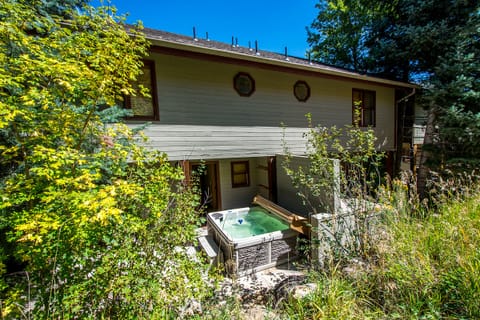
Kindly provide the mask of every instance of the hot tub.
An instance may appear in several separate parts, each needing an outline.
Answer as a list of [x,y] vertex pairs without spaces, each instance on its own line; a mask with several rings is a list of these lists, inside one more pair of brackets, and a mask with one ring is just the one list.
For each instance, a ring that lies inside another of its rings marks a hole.
[[223,252],[226,269],[228,273],[233,274],[242,275],[258,271],[289,262],[296,258],[296,247],[298,232],[294,230],[290,229],[289,222],[277,215],[260,206],[252,206],[243,208],[213,212],[207,214],[207,221],[208,231]]

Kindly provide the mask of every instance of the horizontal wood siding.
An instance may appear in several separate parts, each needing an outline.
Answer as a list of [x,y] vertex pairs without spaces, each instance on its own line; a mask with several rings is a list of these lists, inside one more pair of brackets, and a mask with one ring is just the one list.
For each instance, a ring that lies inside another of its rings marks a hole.
[[[282,143],[283,129],[279,127],[249,127],[205,126],[193,125],[189,126],[181,125],[168,125],[152,124],[142,131],[151,139],[145,144],[150,148],[162,151],[168,155],[170,160],[183,160],[239,158],[251,157],[272,156],[279,153],[283,153]],[[305,149],[305,141],[303,137],[304,128],[285,128],[285,140],[291,151],[297,154],[303,154]],[[132,128],[138,126],[134,124],[129,124]]]
[[[287,139],[294,152],[303,153],[304,148],[302,134],[307,126],[306,113],[312,114],[314,122],[326,126],[342,126],[352,124],[352,88],[357,88],[376,91],[377,126],[375,130],[377,134],[379,147],[385,150],[394,149],[394,89],[369,84],[307,76],[303,77],[279,71],[266,70],[217,62],[199,60],[156,53],[149,57],[155,61],[156,71],[160,121],[152,124],[145,132],[151,139],[151,146],[167,153],[172,160],[185,159],[214,159],[273,155],[281,152],[282,123],[287,127]],[[239,72],[247,72],[255,79],[256,91],[249,97],[240,97],[233,88],[233,77]],[[311,98],[306,102],[300,102],[293,96],[293,84],[299,80],[307,81],[311,89]]]

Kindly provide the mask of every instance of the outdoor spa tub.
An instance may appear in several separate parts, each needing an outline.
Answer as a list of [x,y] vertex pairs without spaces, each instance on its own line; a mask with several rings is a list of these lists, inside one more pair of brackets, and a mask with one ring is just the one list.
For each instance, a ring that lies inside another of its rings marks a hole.
[[296,247],[298,232],[291,229],[288,221],[264,208],[260,206],[252,206],[243,208],[212,212],[207,215],[207,221],[208,231],[223,253],[223,258],[225,262],[226,271],[231,274],[242,275],[262,270],[294,260],[296,257]]

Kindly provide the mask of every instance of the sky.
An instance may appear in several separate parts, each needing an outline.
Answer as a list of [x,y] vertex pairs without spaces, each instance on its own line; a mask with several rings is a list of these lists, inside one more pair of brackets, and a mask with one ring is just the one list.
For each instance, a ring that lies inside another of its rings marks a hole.
[[[120,14],[128,13],[127,22],[132,23],[141,20],[145,27],[186,35],[193,35],[193,27],[195,27],[198,38],[205,38],[207,31],[210,39],[227,43],[231,43],[233,37],[238,38],[238,44],[247,47],[250,40],[252,47],[257,40],[259,49],[281,53],[283,53],[287,46],[289,56],[305,57],[305,53],[308,48],[306,27],[310,25],[315,18],[317,13],[315,5],[319,0],[292,0],[288,1],[280,0],[243,0],[239,1],[203,0],[192,1],[184,0],[111,0],[111,4],[115,6]],[[99,0],[93,0],[92,5],[98,5]]]

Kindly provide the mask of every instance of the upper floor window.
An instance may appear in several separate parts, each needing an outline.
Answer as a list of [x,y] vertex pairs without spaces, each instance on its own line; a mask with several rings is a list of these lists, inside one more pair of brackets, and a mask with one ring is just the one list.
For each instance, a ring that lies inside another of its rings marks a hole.
[[143,61],[142,73],[138,75],[136,83],[135,82],[134,87],[137,91],[142,87],[148,89],[149,96],[144,96],[140,93],[137,93],[136,96],[127,96],[125,99],[125,107],[132,110],[133,116],[128,119],[143,120],[159,120],[155,74],[155,65],[153,61],[147,60]]
[[364,127],[372,126],[373,128],[376,124],[376,95],[375,91],[364,90],[360,89],[352,89],[352,121],[355,126]]

